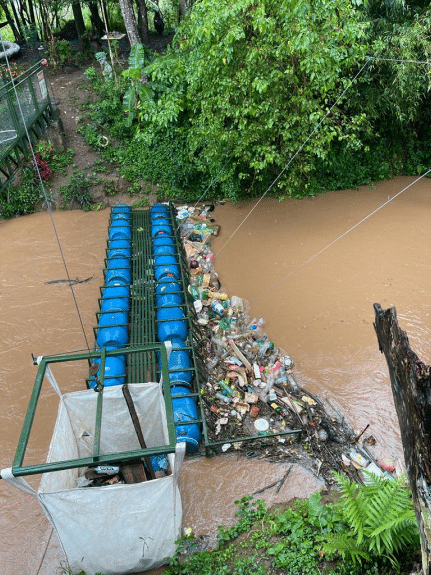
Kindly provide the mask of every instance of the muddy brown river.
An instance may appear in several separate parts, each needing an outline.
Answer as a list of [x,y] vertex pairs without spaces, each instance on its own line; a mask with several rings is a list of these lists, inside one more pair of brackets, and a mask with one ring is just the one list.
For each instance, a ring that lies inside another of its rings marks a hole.
[[[338,241],[334,241],[414,180],[398,178],[356,191],[329,192],[312,199],[279,201],[265,198],[237,230],[256,202],[218,206],[213,214],[223,230],[213,243],[215,265],[229,294],[242,296],[252,303],[251,315],[266,318],[265,330],[278,347],[282,348],[295,360],[295,375],[299,383],[340,409],[355,429],[362,429],[368,424],[377,441],[376,457],[402,457],[402,450],[385,359],[379,352],[373,327],[373,302],[379,302],[384,308],[395,304],[402,329],[406,330],[413,348],[425,363],[431,363],[430,317],[431,205],[431,180],[421,180]],[[72,212],[53,212],[53,218],[71,279],[93,279],[74,286],[74,298],[70,288],[63,283],[44,283],[67,277],[49,214],[37,214],[0,222],[0,417],[1,467],[11,466],[36,371],[31,356],[81,350],[94,343],[93,329],[99,288],[103,281],[102,271],[109,212]],[[192,526],[197,533],[215,534],[217,524],[233,522],[234,500],[283,476],[286,466],[239,458],[232,453],[215,459],[189,459],[184,465],[180,486],[183,503],[184,525]],[[35,500],[0,481],[0,570],[3,575],[51,575],[60,573],[65,559],[47,520]],[[29,447],[29,462],[42,462],[46,454],[55,418],[54,393],[41,403],[41,424],[35,425]],[[320,482],[297,467],[278,494],[265,493],[268,503],[311,494]],[[71,381],[65,373],[68,390],[81,389],[83,381]]]

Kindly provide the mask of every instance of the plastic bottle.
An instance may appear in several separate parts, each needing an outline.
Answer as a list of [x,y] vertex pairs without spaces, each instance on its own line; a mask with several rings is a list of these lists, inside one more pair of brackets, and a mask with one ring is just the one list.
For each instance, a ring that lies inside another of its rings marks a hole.
[[293,367],[293,361],[291,357],[287,355],[285,355],[284,357],[283,355],[282,361],[286,369],[292,369]]
[[275,374],[276,379],[275,381],[278,385],[282,385],[284,386],[288,385],[288,377],[286,371],[282,365]]
[[215,395],[215,397],[221,401],[228,403],[232,402],[232,398],[228,396],[221,394],[223,393],[217,392]]
[[276,413],[282,417],[287,417],[286,413],[277,403],[269,401],[268,404]]
[[211,272],[210,283],[211,287],[216,288],[214,289],[219,290],[221,286],[221,285],[218,274],[214,271]]
[[118,473],[119,473],[120,469],[118,466],[101,465],[94,468],[94,471],[99,474],[104,475],[114,475]]
[[356,463],[362,467],[366,467],[369,463],[369,460],[365,459],[362,455],[355,450],[351,449],[346,452],[346,454],[351,460]]
[[212,310],[218,315],[221,317],[223,317],[225,312],[225,310],[218,300],[212,300],[211,305]]
[[233,396],[234,394],[234,390],[223,380],[222,380],[218,382],[222,390],[222,394],[224,395]]
[[297,383],[291,374],[287,374],[288,385],[289,385],[292,390],[298,390],[299,387]]
[[274,344],[273,343],[269,341],[265,341],[260,347],[258,351],[257,356],[259,359],[263,359],[267,353],[267,352],[272,350],[274,348]]
[[218,363],[219,361],[219,357],[216,356],[208,362],[207,363],[207,368],[210,370],[214,369]]

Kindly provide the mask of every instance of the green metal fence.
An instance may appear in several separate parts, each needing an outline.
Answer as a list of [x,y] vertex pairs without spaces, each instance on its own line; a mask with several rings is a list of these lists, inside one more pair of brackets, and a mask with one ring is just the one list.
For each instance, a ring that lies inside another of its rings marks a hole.
[[45,131],[51,121],[53,113],[50,97],[48,92],[42,64],[38,62],[18,77],[8,81],[4,73],[0,81],[0,192],[11,179],[23,160],[28,160],[30,156],[29,143],[35,143]]
[[[113,351],[106,351],[104,348],[98,352],[52,356],[44,356],[40,361],[38,371],[17,448],[12,468],[14,477],[33,475],[47,472],[109,464],[124,464],[138,461],[148,456],[171,453],[175,452],[176,440],[174,426],[172,404],[169,381],[166,350],[164,344],[157,344]],[[24,465],[25,456],[43,384],[49,376],[48,368],[52,365],[67,362],[81,362],[86,359],[90,366],[95,358],[101,358],[101,388],[98,394],[95,416],[95,428],[93,453],[90,457],[30,465]],[[105,358],[111,356],[141,354],[151,353],[158,354],[161,359],[161,371],[163,375],[163,387],[169,442],[163,446],[106,454],[100,454],[100,436],[103,407],[103,378]]]

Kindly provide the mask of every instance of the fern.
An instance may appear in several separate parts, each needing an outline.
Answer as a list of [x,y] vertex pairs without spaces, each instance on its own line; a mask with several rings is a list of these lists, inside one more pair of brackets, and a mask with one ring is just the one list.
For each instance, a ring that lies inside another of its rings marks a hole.
[[335,473],[336,480],[340,487],[341,501],[337,504],[338,510],[349,530],[345,533],[328,535],[328,539],[323,545],[324,552],[330,554],[336,551],[344,558],[349,557],[354,561],[368,560],[372,554],[388,556],[392,563],[397,563],[394,554],[408,545],[419,546],[419,537],[415,514],[405,477],[389,481],[370,474],[368,485],[356,485],[342,475]]

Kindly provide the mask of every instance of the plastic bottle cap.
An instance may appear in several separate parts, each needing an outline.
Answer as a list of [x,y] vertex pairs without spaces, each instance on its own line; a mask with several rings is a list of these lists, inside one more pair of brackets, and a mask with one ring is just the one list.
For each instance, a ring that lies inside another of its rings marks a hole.
[[260,432],[265,431],[269,429],[269,423],[266,419],[260,418],[254,422],[255,429]]

